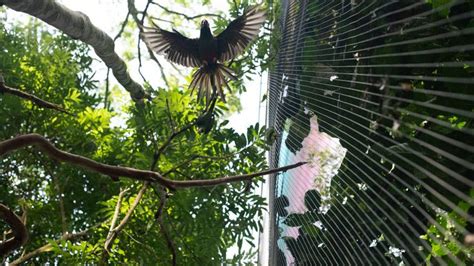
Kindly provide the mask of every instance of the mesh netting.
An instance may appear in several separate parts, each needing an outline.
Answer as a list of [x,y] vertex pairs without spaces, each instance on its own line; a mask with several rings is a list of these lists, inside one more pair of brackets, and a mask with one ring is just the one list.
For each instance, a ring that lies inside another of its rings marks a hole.
[[338,264],[419,264],[425,262],[462,265],[472,263],[473,204],[474,112],[474,1],[369,1],[357,0],[347,1],[287,0],[280,4],[280,39],[277,67],[270,73],[268,123],[276,132],[271,161],[273,166],[289,164],[298,161],[309,161],[303,167],[278,175],[275,180],[274,200],[275,248],[271,254],[275,264],[317,265]]

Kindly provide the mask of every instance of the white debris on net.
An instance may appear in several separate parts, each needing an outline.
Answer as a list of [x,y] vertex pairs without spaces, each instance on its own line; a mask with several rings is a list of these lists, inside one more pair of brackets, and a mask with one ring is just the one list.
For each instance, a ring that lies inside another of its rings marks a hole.
[[357,62],[358,61],[360,60],[359,55],[359,53],[357,53],[353,54],[353,55]]
[[333,96],[333,95],[335,91],[336,90],[324,90],[323,95],[328,96]]
[[372,240],[372,241],[369,246],[370,247],[376,247],[378,243],[376,239]]
[[320,230],[324,229],[324,227],[321,221],[317,221],[312,224],[314,225],[320,229],[322,229]]
[[357,183],[358,189],[362,191],[366,191],[368,187],[367,186],[365,183]]
[[339,77],[336,75],[331,75],[333,76],[329,76],[331,77],[329,78],[331,82],[337,79]]
[[393,256],[397,258],[401,257],[402,255],[405,251],[405,250],[390,246],[389,249],[388,254]]
[[344,197],[342,204],[345,205],[347,203],[348,197]]
[[382,234],[376,239],[372,240],[372,241],[369,246],[370,247],[376,247],[378,243],[385,240],[384,235]]

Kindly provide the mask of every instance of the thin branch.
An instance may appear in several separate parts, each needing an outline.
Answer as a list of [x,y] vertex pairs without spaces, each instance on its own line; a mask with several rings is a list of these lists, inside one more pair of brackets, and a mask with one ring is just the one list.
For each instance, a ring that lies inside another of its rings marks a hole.
[[180,12],[174,11],[158,3],[154,2],[151,3],[159,7],[168,13],[178,15],[183,17],[188,20],[192,20],[203,17],[215,17],[219,18],[224,19],[224,17],[218,14],[210,13],[205,13],[192,16],[190,16]]
[[[142,19],[138,19],[138,12],[135,6],[135,1],[133,0],[128,0],[128,7],[129,11],[132,16],[132,17],[135,22],[139,27],[138,27],[141,33],[142,29],[144,16],[147,14],[143,13]],[[151,49],[146,46],[146,47],[151,59],[156,62],[160,70],[161,76],[167,87],[169,87],[169,83],[164,72],[162,65],[153,53]],[[142,75],[141,70],[142,65],[141,56],[141,47],[140,49],[141,42],[139,38],[137,46],[139,65],[139,70],[140,74],[145,81],[146,81],[145,77]],[[147,9],[150,3],[148,2],[145,10]]]
[[165,177],[169,175],[171,173],[176,171],[182,167],[187,165],[191,162],[197,159],[198,158],[200,158],[200,156],[196,155],[191,156],[191,157],[175,166],[162,174]]
[[[51,178],[53,182],[54,186],[54,187],[59,198],[59,207],[61,219],[62,234],[66,234],[67,232],[67,227],[68,229],[67,222],[66,213],[65,211],[63,193],[63,189],[60,185],[59,179],[55,177],[57,176],[53,174],[53,170],[47,164],[43,162],[44,168],[46,172]],[[41,160],[41,157],[37,159]]]
[[[21,256],[21,257],[10,263],[11,266],[18,265],[19,265],[34,257],[39,255],[39,254],[51,251],[53,249],[53,245],[50,243],[48,243],[37,249],[31,252],[25,254]],[[101,225],[103,223],[101,223],[90,227],[82,231],[75,233],[68,233],[63,235],[60,239],[54,241],[57,243],[64,240],[67,241],[71,241],[82,237],[87,235],[90,231],[91,230]]]
[[159,158],[161,155],[168,147],[174,138],[185,132],[194,126],[205,117],[209,115],[209,113],[213,112],[215,104],[217,100],[217,98],[213,98],[209,109],[208,109],[200,115],[197,119],[181,128],[180,130],[176,131],[173,130],[173,132],[168,138],[160,147],[155,154],[155,158]]
[[247,148],[245,148],[237,152],[233,152],[233,153],[222,156],[214,156],[198,155],[194,155],[189,158],[186,160],[175,166],[162,174],[163,177],[166,177],[171,173],[175,172],[182,167],[187,165],[191,162],[197,159],[201,159],[218,160],[224,160],[233,157],[241,152]]
[[38,97],[33,95],[26,92],[21,91],[17,89],[6,86],[4,83],[3,77],[0,74],[0,93],[6,93],[17,96],[24,99],[31,101],[34,104],[41,107],[55,110],[71,115],[71,113],[70,113],[60,106],[41,99],[41,98]]
[[183,181],[177,180],[170,180],[163,177],[160,173],[156,172],[136,169],[127,167],[115,166],[99,163],[91,159],[59,150],[45,138],[38,134],[32,134],[22,135],[0,142],[0,156],[24,147],[34,145],[51,157],[59,161],[66,162],[83,167],[92,171],[113,177],[117,177],[121,176],[133,179],[157,183],[172,190],[194,187],[203,187],[220,185],[235,182],[250,180],[256,177],[274,173],[287,171],[305,164],[307,162],[301,162],[277,168],[249,174],[223,177],[214,179],[196,180]]
[[147,96],[142,86],[133,80],[129,74],[125,63],[114,50],[114,42],[110,36],[106,33],[92,24],[88,16],[81,12],[72,11],[63,5],[52,0],[26,0],[22,1],[14,0],[0,0],[0,4],[3,4],[14,10],[26,13],[42,20],[70,36],[74,39],[78,39],[87,44],[92,46],[97,54],[112,71],[117,80],[130,94],[133,100],[140,101]]
[[145,18],[146,17],[149,6],[151,5],[153,1],[152,0],[148,0],[146,5],[143,11],[142,13],[141,11],[142,17],[140,20],[140,25],[143,25]]
[[114,228],[110,233],[109,231],[109,235],[104,245],[104,250],[108,252],[109,252],[111,246],[113,242],[123,229],[131,217],[131,216],[138,205],[144,194],[149,185],[149,182],[145,182],[135,198],[135,199],[127,213],[118,226]]
[[10,252],[22,246],[27,242],[28,238],[28,233],[25,225],[22,221],[20,217],[19,217],[12,211],[6,206],[0,203],[0,219],[2,220],[10,226],[13,233],[13,237],[4,241],[0,243],[0,258],[6,257]]
[[67,225],[67,221],[65,209],[64,205],[63,190],[60,186],[60,185],[57,179],[54,180],[56,180],[56,184],[55,186],[57,190],[57,192],[59,196],[59,205],[61,218],[62,232],[64,235],[65,233],[66,235],[68,226]]
[[[113,231],[115,227],[116,222],[120,213],[121,206],[124,195],[128,190],[129,189],[124,189],[126,190],[121,190],[118,196],[117,203],[115,208],[113,217],[111,223],[108,235],[106,239],[110,239],[112,237]],[[106,245],[104,245],[104,248],[107,252],[108,250],[108,249]]]
[[175,126],[176,128],[174,121],[172,117],[171,110],[168,99],[167,97],[166,100],[167,114],[169,119],[170,125],[170,127],[173,133],[175,130]]
[[172,265],[176,265],[176,260],[177,254],[175,245],[163,220],[163,211],[165,207],[168,197],[167,198],[167,193],[164,187],[161,186],[156,189],[154,189],[155,193],[157,194],[160,199],[158,209],[155,213],[155,218],[158,223],[160,226],[161,231],[169,249],[170,249],[172,256]]
[[160,21],[168,23],[173,24],[173,22],[169,20],[164,19],[153,16],[149,16],[148,15],[149,19],[153,20]]
[[124,21],[122,22],[121,27],[119,31],[113,39],[114,43],[119,37],[120,39],[120,37],[124,31],[128,21],[128,19],[130,15],[130,11],[128,11]]
[[106,88],[105,88],[104,105],[104,109],[109,110],[108,105],[109,107],[108,99],[110,92],[110,82],[109,78],[110,72],[110,68],[107,68],[106,81],[105,79],[106,85],[105,83]]

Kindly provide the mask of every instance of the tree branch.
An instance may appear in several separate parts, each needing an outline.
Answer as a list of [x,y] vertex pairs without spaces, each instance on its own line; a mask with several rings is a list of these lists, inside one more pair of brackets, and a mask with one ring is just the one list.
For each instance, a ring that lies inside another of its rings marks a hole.
[[59,205],[61,218],[62,232],[64,234],[66,234],[68,230],[66,213],[65,211],[63,194],[63,190],[61,186],[60,185],[58,180],[52,176],[53,180],[53,183],[55,180],[55,187],[57,190],[57,191],[59,198]]
[[177,265],[177,259],[176,261],[177,254],[175,245],[164,222],[163,217],[163,210],[165,207],[167,200],[166,191],[165,191],[162,186],[159,191],[160,195],[160,204],[157,212],[155,215],[158,222],[160,226],[162,234],[166,241],[168,247],[171,252],[172,256],[172,265],[175,266]]
[[[152,2],[148,1],[147,4],[141,20],[138,17],[138,12],[135,6],[135,1],[133,0],[128,0],[128,7],[129,11],[132,16],[133,19],[138,26],[140,32],[142,31],[143,21],[146,14],[146,9],[147,11],[149,4]],[[162,65],[153,53],[151,49],[147,46],[146,47],[151,59],[158,65],[163,80],[168,87],[169,87],[169,83],[164,72]],[[141,51],[140,46],[141,42],[142,41],[138,40],[137,48],[138,52],[139,67],[139,71],[142,66],[141,55]],[[144,79],[143,74],[142,77]]]
[[195,187],[203,187],[220,185],[235,182],[251,180],[256,177],[279,172],[283,172],[301,166],[307,162],[301,162],[286,166],[249,174],[223,177],[214,179],[196,180],[183,181],[177,180],[170,180],[163,177],[160,173],[156,172],[137,169],[127,167],[115,166],[99,163],[91,159],[59,150],[40,134],[34,134],[21,135],[11,139],[0,142],[0,156],[24,147],[34,145],[51,157],[59,161],[66,162],[83,167],[92,171],[113,177],[117,177],[121,176],[143,181],[155,182],[171,190]]
[[28,233],[25,225],[22,221],[20,217],[19,217],[12,211],[6,206],[0,203],[0,219],[1,219],[10,226],[13,233],[13,237],[4,241],[0,243],[0,258],[6,257],[10,252],[22,246],[27,242],[28,238]]
[[187,20],[192,20],[203,17],[215,17],[219,18],[224,19],[224,17],[218,14],[210,13],[205,13],[192,16],[187,15],[183,13],[171,10],[168,8],[158,3],[154,2],[151,3],[159,7],[168,13],[178,15],[183,17]]
[[117,203],[115,208],[113,217],[111,223],[108,235],[107,236],[106,241],[104,245],[104,249],[107,253],[109,251],[110,243],[111,242],[107,242],[107,240],[112,238],[112,237],[116,222],[120,213],[121,205],[124,195],[128,190],[129,189],[124,189],[126,190],[121,190],[118,196]]
[[135,199],[127,213],[118,226],[116,227],[111,231],[109,231],[109,234],[105,242],[104,246],[104,250],[109,253],[110,247],[118,235],[123,229],[131,217],[131,216],[138,205],[144,194],[147,188],[148,188],[149,182],[145,182],[135,198]]
[[[50,242],[37,249],[31,252],[25,254],[19,258],[9,264],[12,266],[17,265],[19,265],[32,258],[42,253],[48,252],[52,250],[53,246]],[[61,238],[55,241],[57,243],[61,241],[62,240],[70,241],[87,235],[91,229],[95,228],[101,225],[102,224],[97,224],[89,228],[84,230],[77,233],[71,233],[63,234]]]
[[136,169],[125,167],[115,166],[99,163],[91,159],[59,150],[45,138],[43,136],[36,134],[26,134],[28,135],[23,135],[4,141],[0,142],[0,156],[15,150],[28,146],[34,145],[51,157],[59,161],[66,162],[84,167],[84,168],[113,177],[117,177],[122,176],[131,178],[137,180],[157,182],[167,187],[173,188],[172,182],[163,178],[159,173],[150,171]]
[[160,147],[157,151],[154,156],[156,161],[161,155],[167,148],[170,144],[172,140],[181,134],[185,132],[194,126],[201,120],[212,112],[213,112],[215,104],[217,100],[217,98],[213,98],[211,101],[210,107],[197,118],[192,122],[186,125],[179,130],[178,131],[172,130],[173,132],[168,138]]
[[61,4],[51,0],[0,0],[0,4],[3,4],[14,10],[26,13],[38,18],[60,30],[74,39],[78,39],[93,47],[96,53],[112,71],[117,80],[130,94],[133,100],[138,101],[142,100],[146,95],[144,90],[141,85],[134,81],[129,74],[125,63],[117,54],[114,50],[114,42],[105,32],[94,26],[86,15],[80,12],[76,12],[69,9]]
[[2,75],[0,73],[0,93],[6,93],[17,96],[24,99],[31,101],[34,104],[41,107],[45,108],[52,109],[68,114],[70,114],[70,113],[60,106],[46,101],[41,99],[38,97],[28,93],[19,90],[14,88],[9,87],[4,84],[4,79]]

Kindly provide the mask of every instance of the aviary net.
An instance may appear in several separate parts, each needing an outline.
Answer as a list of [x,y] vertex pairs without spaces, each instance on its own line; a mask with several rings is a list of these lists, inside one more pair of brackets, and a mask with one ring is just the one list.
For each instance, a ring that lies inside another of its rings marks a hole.
[[274,142],[271,157],[272,166],[279,166],[299,161],[308,161],[306,165],[276,176],[272,193],[275,197],[270,209],[273,225],[274,248],[270,252],[271,265],[349,265],[390,264],[409,265],[426,263],[460,265],[473,263],[474,197],[474,127],[474,1],[425,0],[421,1],[399,1],[341,0],[337,1],[288,0],[273,4],[281,16],[275,25],[274,38],[279,40],[276,66],[270,74],[268,123],[274,130]]

